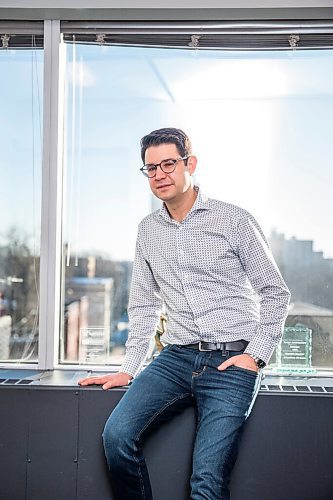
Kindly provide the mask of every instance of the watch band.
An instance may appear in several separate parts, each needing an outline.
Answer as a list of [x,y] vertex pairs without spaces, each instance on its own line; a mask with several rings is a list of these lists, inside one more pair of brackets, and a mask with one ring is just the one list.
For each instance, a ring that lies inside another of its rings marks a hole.
[[266,363],[261,359],[249,353],[247,353],[255,362],[257,366],[259,369],[263,369],[266,365]]

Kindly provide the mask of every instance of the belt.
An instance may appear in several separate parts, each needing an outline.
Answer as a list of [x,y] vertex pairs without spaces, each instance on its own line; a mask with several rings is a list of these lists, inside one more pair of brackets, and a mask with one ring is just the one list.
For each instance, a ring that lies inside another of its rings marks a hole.
[[224,352],[227,351],[240,351],[245,349],[249,342],[244,340],[237,340],[239,341],[225,342],[216,343],[206,342],[202,341],[197,343],[192,344],[182,345],[180,347],[196,349],[200,351],[211,351],[220,350]]

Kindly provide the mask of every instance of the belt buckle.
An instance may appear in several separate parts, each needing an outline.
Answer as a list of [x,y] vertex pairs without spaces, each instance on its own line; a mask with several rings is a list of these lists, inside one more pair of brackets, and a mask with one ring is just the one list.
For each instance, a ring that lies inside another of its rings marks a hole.
[[199,344],[199,351],[204,352],[209,352],[210,350],[211,349],[206,349],[202,347],[202,341],[200,341]]

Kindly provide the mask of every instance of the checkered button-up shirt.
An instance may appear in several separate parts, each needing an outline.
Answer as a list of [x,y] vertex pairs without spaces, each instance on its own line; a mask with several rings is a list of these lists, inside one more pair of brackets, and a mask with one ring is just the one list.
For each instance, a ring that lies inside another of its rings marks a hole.
[[181,223],[171,218],[165,206],[144,218],[139,225],[128,310],[129,314],[130,330],[126,348],[126,355],[121,370],[133,376],[137,373],[145,359],[158,317],[157,312],[164,306],[168,319],[166,332],[163,336],[163,342],[175,344],[189,344],[201,341],[216,342],[225,342],[243,339],[250,341],[245,351],[267,362],[281,337],[289,303],[290,294],[275,263],[268,244],[256,220],[246,211],[234,205],[212,199],[207,199],[197,187],[198,195],[192,209]]

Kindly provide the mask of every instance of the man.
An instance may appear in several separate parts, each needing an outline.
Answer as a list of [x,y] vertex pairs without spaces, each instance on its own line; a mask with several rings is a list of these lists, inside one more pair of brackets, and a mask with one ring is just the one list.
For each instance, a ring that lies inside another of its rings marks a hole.
[[[228,486],[232,468],[236,459],[238,439],[259,387],[261,369],[268,361],[281,335],[289,301],[289,292],[276,266],[267,243],[258,224],[250,214],[239,207],[205,197],[199,188],[193,185],[192,178],[198,161],[192,153],[189,138],[180,129],[166,128],[151,132],[141,140],[142,172],[147,176],[151,191],[164,202],[162,208],[143,219],[139,226],[129,303],[130,334],[126,346],[125,360],[119,373],[80,381],[81,385],[100,384],[106,389],[126,385],[134,378],[133,382],[107,421],[103,435],[105,451],[117,498],[125,500],[153,499],[142,448],[148,432],[194,403],[197,411],[197,425],[191,482],[191,499],[225,500],[230,498]],[[161,297],[168,317],[166,332],[163,336],[165,347],[159,356],[137,376],[146,355],[157,320],[156,312],[161,309]]]

